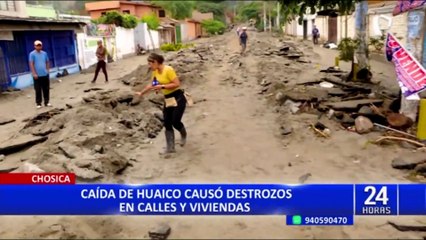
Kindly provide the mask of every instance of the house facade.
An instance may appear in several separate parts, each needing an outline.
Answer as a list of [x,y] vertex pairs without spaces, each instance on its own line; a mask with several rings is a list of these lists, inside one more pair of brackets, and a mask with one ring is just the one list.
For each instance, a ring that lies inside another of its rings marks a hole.
[[142,2],[122,1],[98,1],[94,2],[90,2],[85,4],[86,11],[89,13],[92,19],[96,19],[100,17],[105,14],[109,11],[117,11],[121,13],[133,15],[140,18],[145,15],[154,14],[160,18],[166,16],[165,10],[160,7],[156,6],[152,4]]
[[[286,34],[299,37],[311,38],[311,26],[316,25],[320,33],[320,42],[332,42],[338,44],[342,39],[347,37],[351,38],[355,38],[355,13],[348,15],[341,16],[336,10],[326,10],[324,11],[319,11],[314,15],[308,15],[304,17],[303,25],[298,24],[298,19],[284,26],[283,30]],[[398,1],[374,0],[368,1],[367,33],[367,37],[379,37],[383,34],[389,32],[397,36],[400,40],[405,41],[407,36],[408,13],[404,13],[396,16],[392,16],[392,12]]]
[[[0,26],[1,30],[0,39],[0,87],[3,89],[8,87],[23,88],[33,85],[33,79],[29,67],[28,55],[34,48],[33,44],[35,40],[39,40],[43,42],[43,48],[49,55],[51,69],[50,74],[51,79],[66,72],[70,74],[79,72],[78,57],[75,38],[75,34],[82,31],[82,26],[84,24],[77,20],[64,20],[43,18],[23,17],[29,15],[12,14],[9,12],[7,16],[0,14]],[[20,8],[20,11],[27,12],[24,8]],[[18,2],[26,2],[22,1],[15,1]]]

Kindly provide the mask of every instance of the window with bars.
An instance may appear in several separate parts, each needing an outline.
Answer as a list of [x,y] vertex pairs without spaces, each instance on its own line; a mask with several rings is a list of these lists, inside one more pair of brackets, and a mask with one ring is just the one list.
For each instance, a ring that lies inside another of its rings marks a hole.
[[11,0],[6,1],[4,0],[0,0],[0,10],[3,11],[16,11],[16,5],[15,1],[9,1]]

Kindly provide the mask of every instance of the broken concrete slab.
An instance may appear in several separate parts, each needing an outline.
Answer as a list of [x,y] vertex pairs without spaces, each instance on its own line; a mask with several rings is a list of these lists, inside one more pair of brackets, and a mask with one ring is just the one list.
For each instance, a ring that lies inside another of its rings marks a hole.
[[34,117],[27,119],[23,120],[26,122],[29,122],[22,128],[24,129],[38,125],[48,121],[51,118],[56,115],[60,114],[65,110],[61,108],[57,108],[38,114]]
[[353,100],[337,102],[329,102],[323,103],[327,106],[332,108],[336,110],[358,110],[361,106],[365,105],[374,104],[379,104],[383,103],[383,100],[379,99],[362,99],[358,100]]
[[45,136],[39,137],[31,135],[22,135],[18,137],[13,139],[8,140],[2,143],[0,143],[0,154],[8,155],[9,154],[15,153],[43,142],[47,140],[49,138]]
[[85,168],[81,168],[72,163],[68,164],[66,164],[65,168],[69,171],[75,173],[78,180],[82,181],[89,182],[95,181],[101,179],[103,176],[103,174],[93,170]]
[[285,97],[294,101],[303,101],[301,102],[310,101],[322,101],[328,98],[328,91],[325,89],[310,88],[302,89],[294,88],[284,93]]
[[160,224],[151,229],[148,234],[151,239],[160,240],[168,239],[167,238],[171,232],[171,227],[167,224],[163,223],[161,224]]
[[4,117],[0,117],[0,125],[5,125],[16,121],[16,119],[8,118]]
[[396,169],[401,169],[410,170],[414,169],[417,165],[421,164],[426,163],[426,157],[424,153],[417,153],[413,154],[395,157],[392,161],[392,167]]
[[343,96],[348,94],[349,93],[339,88],[327,88],[329,89],[325,89],[328,93],[329,95],[334,96]]
[[77,153],[81,152],[81,150],[76,146],[65,142],[61,142],[58,146],[59,150],[67,157],[72,159],[76,158]]

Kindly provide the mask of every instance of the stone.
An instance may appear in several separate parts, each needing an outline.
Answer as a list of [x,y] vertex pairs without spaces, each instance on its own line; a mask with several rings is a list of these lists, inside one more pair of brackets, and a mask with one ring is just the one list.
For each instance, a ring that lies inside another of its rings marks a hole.
[[0,143],[0,154],[4,154],[5,155],[18,152],[22,150],[43,142],[47,140],[49,138],[45,136],[41,137],[38,137],[30,135],[22,135],[18,137],[13,139],[8,140],[2,143]]
[[167,237],[170,235],[171,229],[171,227],[167,224],[163,224],[160,224],[150,230],[148,234],[151,239],[159,240],[163,240],[168,238]]
[[52,225],[48,228],[50,229],[52,233],[56,233],[62,231],[64,231],[65,230],[63,226],[59,224],[55,224],[53,225]]
[[284,98],[285,100],[285,95],[281,92],[279,92],[275,94],[275,97],[276,101],[281,102]]
[[303,184],[304,183],[308,180],[308,178],[312,176],[312,174],[310,173],[306,173],[308,174],[305,174],[300,177],[299,178],[299,183]]
[[281,129],[281,135],[288,135],[292,133],[293,132],[293,128],[291,127],[286,126],[282,126]]
[[269,85],[272,83],[265,79],[263,80],[261,80],[263,81],[259,84],[264,87]]
[[355,125],[356,131],[360,134],[369,133],[374,127],[374,126],[370,119],[367,118],[362,116],[360,116],[355,119]]
[[4,160],[5,159],[5,155],[2,155],[1,153],[0,158],[0,162]]
[[104,147],[100,145],[95,145],[93,151],[94,149],[94,152],[102,154],[104,153]]
[[426,163],[426,157],[424,153],[415,153],[417,154],[413,154],[401,156],[397,157],[392,160],[392,167],[396,169],[401,169],[410,170],[414,169],[418,165]]
[[415,170],[415,172],[423,174],[426,173],[426,163],[422,163],[422,164],[417,165],[414,170]]
[[4,125],[17,121],[14,119],[10,118],[0,117],[0,125]]
[[363,115],[367,115],[374,114],[374,111],[368,106],[362,106],[358,112],[359,114]]
[[61,150],[63,154],[67,157],[72,159],[76,158],[76,153],[81,151],[80,150],[78,147],[77,147],[68,143],[64,142],[63,142],[58,145],[59,150]]

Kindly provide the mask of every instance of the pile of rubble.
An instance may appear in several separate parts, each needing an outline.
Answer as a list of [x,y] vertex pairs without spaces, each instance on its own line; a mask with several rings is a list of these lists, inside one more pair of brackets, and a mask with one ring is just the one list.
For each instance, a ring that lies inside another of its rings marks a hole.
[[[400,104],[400,94],[390,92],[378,85],[363,81],[347,81],[349,74],[333,67],[321,71],[320,69],[315,81],[304,81],[293,77],[303,74],[303,69],[313,67],[308,62],[294,61],[291,57],[291,46],[286,46],[263,52],[264,55],[269,56],[273,55],[274,58],[267,62],[258,62],[258,83],[261,87],[259,94],[266,96],[278,105],[277,111],[286,114],[295,114],[308,113],[318,115],[317,121],[308,124],[314,134],[324,138],[331,138],[331,122],[337,122],[340,129],[361,134],[366,134],[372,132],[380,133],[380,137],[371,142],[377,144],[384,144],[399,143],[402,147],[414,150],[426,149],[425,143],[421,142],[416,138],[413,120],[399,112]],[[420,160],[419,167],[412,168],[417,174],[425,176],[424,165]],[[281,130],[282,135],[288,135],[293,131],[289,128],[284,126]],[[278,61],[273,61],[278,57],[286,57]],[[303,53],[297,54],[303,57]]]
[[[212,47],[207,45],[199,45],[193,48],[184,49],[177,52],[166,53],[165,56],[166,60],[165,64],[172,66],[175,70],[180,80],[184,84],[191,84],[199,82],[200,79],[204,78],[202,73],[205,69],[205,63],[210,62],[213,56]],[[124,76],[121,80],[125,85],[129,85],[133,87],[144,85],[148,83],[151,75],[148,65],[140,65],[136,70],[128,75]]]
[[103,178],[109,179],[114,176],[121,173],[135,161],[139,161],[135,157],[128,154],[131,150],[139,148],[142,144],[150,142],[150,138],[155,138],[162,128],[162,116],[156,105],[149,102],[140,102],[132,93],[114,90],[100,91],[83,98],[82,103],[74,106],[69,105],[65,108],[60,109],[56,108],[39,114],[26,120],[26,124],[16,138],[1,145],[0,154],[8,155],[25,149],[36,144],[45,143],[39,146],[37,152],[29,162],[36,165],[45,172],[75,172],[79,181],[93,181]]

